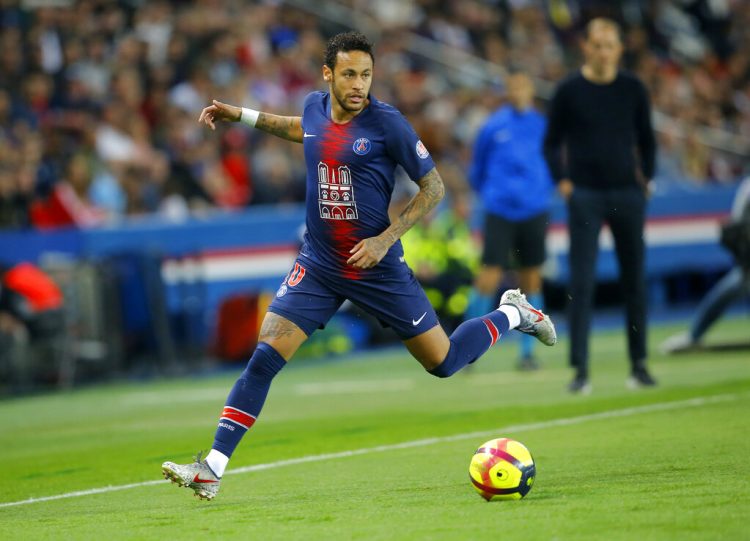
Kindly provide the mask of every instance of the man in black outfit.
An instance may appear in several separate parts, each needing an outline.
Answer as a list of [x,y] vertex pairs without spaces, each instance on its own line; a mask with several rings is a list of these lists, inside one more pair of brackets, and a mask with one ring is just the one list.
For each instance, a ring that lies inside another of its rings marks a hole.
[[628,344],[631,367],[630,388],[656,385],[646,368],[646,292],[644,262],[644,226],[649,185],[655,167],[655,140],[651,124],[649,98],[644,86],[634,75],[618,70],[618,63],[623,49],[619,25],[610,19],[596,18],[587,25],[584,46],[585,62],[580,71],[570,76],[559,85],[550,105],[548,126],[544,144],[544,153],[560,193],[567,202],[570,243],[570,363],[576,370],[574,379],[569,386],[570,392],[589,393],[588,344],[599,233],[605,221],[613,233],[626,305]]

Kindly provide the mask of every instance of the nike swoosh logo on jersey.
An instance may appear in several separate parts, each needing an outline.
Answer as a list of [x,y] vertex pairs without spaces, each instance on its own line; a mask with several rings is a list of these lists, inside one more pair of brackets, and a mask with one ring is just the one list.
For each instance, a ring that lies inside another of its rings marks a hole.
[[204,483],[202,484],[211,483],[215,483],[218,481],[214,480],[209,480],[201,479],[199,478],[199,474],[196,474],[192,482],[195,483]]
[[312,137],[316,137],[318,135],[314,134],[309,134],[306,132],[304,132],[303,135],[304,138]]
[[422,314],[422,315],[420,318],[416,320],[412,320],[412,322],[413,326],[417,326],[424,318],[426,316],[426,312]]

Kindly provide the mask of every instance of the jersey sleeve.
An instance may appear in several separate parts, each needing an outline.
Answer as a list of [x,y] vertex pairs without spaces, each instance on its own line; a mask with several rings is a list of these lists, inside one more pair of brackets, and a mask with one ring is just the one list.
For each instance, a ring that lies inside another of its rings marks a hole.
[[322,99],[322,93],[318,91],[315,91],[308,94],[305,98],[303,103],[301,119],[301,124],[304,132],[306,128],[305,123],[305,115],[309,107]]
[[389,112],[383,114],[384,120],[383,125],[385,132],[386,147],[389,155],[395,162],[401,165],[411,179],[416,182],[436,166],[425,146],[421,141],[412,127],[403,115],[396,111]]

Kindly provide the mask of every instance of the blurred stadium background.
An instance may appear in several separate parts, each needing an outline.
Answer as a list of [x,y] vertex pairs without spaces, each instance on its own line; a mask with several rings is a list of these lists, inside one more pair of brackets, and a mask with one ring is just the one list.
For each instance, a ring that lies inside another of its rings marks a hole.
[[[726,219],[738,184],[748,172],[750,143],[750,3],[740,0],[530,0],[228,1],[0,0],[0,260],[7,265],[33,261],[50,274],[63,290],[64,335],[52,341],[34,341],[13,354],[26,361],[2,357],[2,393],[79,384],[125,376],[171,375],[210,369],[220,362],[242,361],[251,349],[264,307],[292,263],[303,223],[304,171],[302,148],[238,125],[222,125],[215,133],[197,125],[198,114],[211,98],[284,114],[298,114],[305,94],[321,87],[322,50],[329,35],[357,27],[377,43],[374,95],[404,111],[436,159],[448,186],[448,199],[431,221],[405,240],[410,263],[430,275],[457,276],[458,285],[467,286],[476,263],[480,202],[470,198],[465,177],[472,141],[483,119],[502,102],[504,77],[508,69],[523,69],[533,76],[542,110],[557,80],[580,64],[578,38],[583,22],[598,14],[612,17],[625,25],[625,66],[640,76],[651,92],[659,144],[658,169],[647,229],[651,318],[685,318],[698,299],[733,263],[718,243],[719,224]],[[316,334],[301,354],[310,358],[388,343],[396,338],[351,309],[339,315],[324,333]],[[562,203],[555,203],[545,275],[546,302],[562,324],[567,266],[567,240]],[[603,233],[596,302],[603,314],[620,299],[610,238]],[[439,287],[430,292],[448,326],[457,320],[465,306],[465,287],[442,292]],[[394,196],[394,205],[410,195],[406,180]],[[457,222],[470,224],[470,230],[454,231]]]

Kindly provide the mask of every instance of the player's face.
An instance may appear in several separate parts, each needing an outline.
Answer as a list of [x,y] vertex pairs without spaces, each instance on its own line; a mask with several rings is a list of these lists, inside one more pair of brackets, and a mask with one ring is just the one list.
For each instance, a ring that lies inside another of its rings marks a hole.
[[338,52],[335,66],[332,70],[324,65],[324,77],[329,83],[330,91],[341,109],[349,113],[358,114],[367,104],[367,97],[369,93],[372,80],[373,64],[372,59],[367,52],[356,51]]
[[584,46],[584,51],[587,62],[595,72],[599,72],[608,71],[617,67],[623,48],[617,31],[613,28],[606,26],[594,26],[590,31]]
[[520,111],[528,109],[532,104],[534,93],[534,87],[530,78],[524,74],[514,74],[507,79],[507,98],[509,103],[516,109]]

